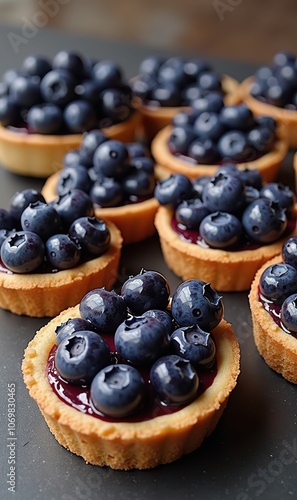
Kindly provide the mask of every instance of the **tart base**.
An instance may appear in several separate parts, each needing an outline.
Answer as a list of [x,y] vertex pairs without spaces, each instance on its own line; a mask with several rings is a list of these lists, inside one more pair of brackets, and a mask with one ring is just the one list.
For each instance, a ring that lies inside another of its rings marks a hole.
[[[170,125],[159,132],[154,139],[151,146],[152,153],[157,164],[156,169],[156,174],[161,180],[172,174],[183,174],[192,179],[204,176],[213,176],[221,165],[207,165],[191,163],[171,154],[168,146],[168,142],[172,129]],[[288,148],[285,140],[278,140],[271,151],[255,160],[237,164],[237,168],[242,170],[246,168],[253,169],[258,169],[261,174],[264,182],[273,182],[277,177],[281,163],[285,158]]]
[[0,272],[0,307],[13,313],[19,315],[25,315],[33,317],[40,317],[55,316],[65,309],[78,303],[85,294],[92,289],[104,286],[109,289],[116,282],[122,244],[122,237],[119,230],[113,223],[106,221],[108,227],[110,231],[111,239],[110,246],[107,252],[101,256],[88,261],[79,265],[72,269],[60,271],[54,273],[16,274]]
[[[79,147],[83,136],[82,134],[56,135],[52,135],[30,134],[18,132],[14,132],[0,125],[0,163],[2,167],[17,174],[35,177],[44,178],[61,169],[63,165],[63,158],[68,151]],[[125,142],[134,141],[136,129],[138,128],[140,119],[138,112],[134,112],[129,119],[121,123],[110,126],[102,129],[102,132],[112,139],[116,139]]]
[[280,253],[282,245],[286,238],[283,238],[272,244],[260,247],[255,250],[246,250],[230,252],[227,250],[204,248],[196,244],[190,243],[182,240],[180,236],[172,229],[171,224],[173,215],[173,211],[165,207],[160,207],[156,215],[155,222],[156,228],[160,238],[161,247],[164,258],[167,265],[175,274],[184,280],[191,279],[200,279],[207,282],[210,282],[213,288],[221,292],[244,291],[249,289],[257,270],[267,261]]
[[281,375],[287,380],[292,383],[297,384],[297,339],[291,335],[284,332],[274,321],[258,299],[258,288],[261,275],[268,266],[278,263],[282,261],[281,255],[280,255],[268,262],[258,270],[253,281],[249,295],[249,300],[252,317],[254,341],[259,352],[269,367]]
[[48,382],[45,368],[49,354],[55,342],[55,328],[70,317],[79,317],[79,305],[60,314],[39,331],[26,349],[22,365],[23,376],[31,397],[35,400],[51,431],[59,443],[71,452],[83,457],[86,462],[101,466],[107,465],[114,469],[145,469],[176,460],[182,456],[197,449],[205,438],[213,431],[227,403],[230,394],[236,385],[239,372],[239,345],[230,325],[223,320],[212,332],[217,346],[217,374],[211,386],[188,406],[172,414],[160,416],[144,422],[107,422],[80,412],[63,402],[52,390]]

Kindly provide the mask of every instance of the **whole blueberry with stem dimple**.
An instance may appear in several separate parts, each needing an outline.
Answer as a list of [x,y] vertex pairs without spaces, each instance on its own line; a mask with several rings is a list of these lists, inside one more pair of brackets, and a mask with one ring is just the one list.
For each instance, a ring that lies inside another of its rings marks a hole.
[[67,229],[74,220],[85,216],[90,217],[94,215],[94,210],[93,203],[89,195],[80,189],[74,188],[67,193],[63,195],[58,197],[58,199],[54,200],[53,205],[59,215],[63,225]]
[[93,184],[90,190],[90,197],[93,203],[99,206],[104,208],[109,207],[114,207],[118,205],[123,201],[124,195],[123,188],[121,184],[113,178],[105,177],[99,177]]
[[244,185],[239,176],[236,176],[225,173],[219,172],[209,180],[209,182],[205,184],[202,196],[202,200],[211,213],[217,211],[232,213],[232,214],[238,212],[242,207],[244,199]]
[[82,217],[74,221],[69,228],[69,236],[78,243],[86,254],[94,256],[100,256],[108,250],[110,243],[110,232],[106,223],[102,220],[95,217]]
[[56,336],[56,345],[59,345],[66,337],[71,335],[74,333],[86,330],[96,331],[94,327],[91,322],[85,320],[79,317],[70,318],[65,322],[57,326],[55,330]]
[[201,280],[195,280],[193,279],[185,281],[177,288],[172,297],[171,309],[173,317],[179,326],[187,326],[197,324],[204,330],[209,331],[217,326],[222,319],[224,310],[222,298],[211,286],[210,283],[207,283]]
[[282,304],[280,312],[281,321],[285,328],[291,333],[297,334],[297,293],[293,293],[295,294],[290,295],[286,298]]
[[225,130],[225,128],[221,121],[220,122],[219,116],[217,113],[209,111],[204,111],[197,117],[193,125],[193,130],[200,138],[211,139],[215,140],[219,138]]
[[242,226],[240,220],[234,215],[227,212],[221,212],[214,212],[206,216],[202,221],[199,228],[200,235],[210,247],[219,248],[227,248],[238,242],[242,234]]
[[246,130],[251,128],[254,126],[255,122],[252,111],[244,104],[237,105],[225,106],[221,109],[220,114],[220,120],[223,125],[229,129],[234,130]]
[[285,263],[292,265],[293,267],[297,269],[297,236],[293,236],[289,238],[283,243],[282,250],[282,257]]
[[265,198],[259,198],[250,203],[244,211],[242,217],[242,224],[245,231],[252,240],[264,244],[273,242],[281,236],[285,230],[287,225],[287,220],[284,209],[279,206],[278,202],[271,201]]
[[170,206],[174,208],[184,199],[188,199],[192,197],[193,193],[193,188],[192,183],[189,178],[182,174],[173,174],[163,180],[158,182],[154,191],[154,195],[161,205],[166,205]]
[[16,273],[29,273],[34,271],[42,264],[44,257],[44,245],[40,237],[35,233],[27,231],[17,231],[6,238],[1,247],[1,259],[3,263],[7,268]]
[[40,88],[41,94],[45,102],[53,103],[63,107],[72,101],[75,97],[75,90],[76,80],[70,73],[66,71],[52,70],[45,75],[42,79],[40,83]]
[[177,207],[175,212],[175,216],[177,221],[185,226],[186,228],[194,230],[198,230],[202,221],[210,212],[204,203],[198,198],[193,198],[189,200],[183,200]]
[[114,291],[108,291],[103,288],[99,288],[91,291],[86,294],[81,301],[79,307],[82,318],[93,323],[100,333],[113,333],[117,328],[127,317],[127,307],[123,297],[119,295]]
[[155,392],[161,401],[170,406],[180,406],[189,403],[196,397],[199,385],[199,379],[197,373],[189,361],[182,358],[182,357],[173,354],[161,357],[154,363],[150,371],[150,380]]
[[286,186],[281,183],[271,182],[262,187],[260,194],[261,196],[270,200],[278,202],[280,206],[285,209],[291,209],[294,205],[296,201],[296,197],[292,190],[287,186]]
[[17,191],[10,200],[10,204],[9,211],[16,220],[20,219],[22,213],[25,209],[30,203],[34,203],[38,201],[45,203],[46,202],[41,192],[35,189],[29,188],[21,191]]
[[81,165],[71,166],[63,168],[59,175],[57,184],[56,189],[58,195],[61,196],[68,193],[72,189],[80,189],[88,193],[91,187],[92,183],[88,171],[85,167]]
[[289,264],[283,263],[274,264],[267,267],[262,274],[260,278],[259,287],[261,293],[263,297],[276,304],[281,304],[287,296],[297,292],[297,270]]
[[91,400],[96,409],[104,415],[114,418],[121,418],[126,417],[134,413],[142,407],[144,403],[146,390],[144,381],[138,370],[134,367],[126,364],[117,364],[115,365],[110,365],[104,368],[97,373],[92,382],[90,388],[90,394]]
[[61,226],[61,221],[59,216],[57,212],[53,206],[49,204],[38,201],[37,202],[31,203],[26,207],[22,213],[21,218],[21,226],[24,231],[30,231],[38,234],[43,241],[47,240],[48,238],[56,233],[60,232]]
[[96,150],[102,143],[108,141],[108,137],[99,130],[95,129],[88,132],[83,135],[81,146],[80,144],[79,154],[81,158],[86,159],[90,166],[93,164],[93,157]]
[[186,327],[181,327],[173,332],[170,338],[170,351],[174,354],[181,356],[181,357],[190,361],[194,368],[209,368],[213,364],[215,357],[216,347],[210,333],[203,330],[197,325],[193,325]]
[[46,256],[47,260],[50,264],[53,269],[63,270],[72,268],[77,266],[80,260],[81,254],[81,250],[79,246],[66,234],[55,234],[48,238],[45,244]]
[[108,140],[110,141],[103,142],[95,151],[93,159],[94,163],[94,167],[97,172],[101,175],[107,177],[111,177],[115,178],[120,177],[128,170],[128,151],[125,145],[119,141],[115,140]]
[[170,292],[168,281],[162,274],[155,271],[147,271],[142,269],[140,273],[126,280],[121,289],[121,294],[127,306],[134,314],[139,315],[150,309],[166,309],[167,305],[168,305]]
[[231,160],[239,163],[255,159],[256,155],[256,151],[253,147],[248,141],[245,133],[239,130],[229,130],[220,137],[217,142],[217,149],[221,159],[225,160]]
[[110,364],[110,351],[108,346],[104,339],[99,334],[89,330],[85,330],[71,334],[63,339],[58,346],[55,355],[55,364],[58,372],[61,377],[70,382],[76,384],[89,384],[97,373],[103,368]]

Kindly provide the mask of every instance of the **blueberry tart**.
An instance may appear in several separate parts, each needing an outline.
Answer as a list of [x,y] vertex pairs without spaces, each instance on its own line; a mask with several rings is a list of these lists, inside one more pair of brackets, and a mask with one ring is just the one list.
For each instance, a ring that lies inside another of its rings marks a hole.
[[280,254],[260,268],[256,274],[250,290],[249,299],[252,317],[254,338],[258,351],[270,368],[280,374],[291,383],[297,384],[297,237],[291,237],[284,242]]
[[31,188],[14,194],[8,210],[0,209],[0,307],[16,314],[37,317],[54,316],[63,310],[78,303],[82,296],[95,286],[105,286],[109,289],[116,280],[122,244],[122,238],[119,230],[112,222],[95,217],[92,201],[82,190],[74,189],[50,203],[46,203],[41,193]]
[[172,173],[181,173],[192,179],[206,175],[213,175],[222,164],[230,161],[236,163],[240,169],[249,168],[258,169],[266,182],[274,181],[277,176],[280,164],[284,158],[287,151],[287,145],[284,139],[279,139],[279,130],[276,122],[270,117],[256,118],[250,109],[244,103],[226,106],[220,98],[209,95],[196,101],[195,105],[189,110],[178,113],[173,119],[170,125],[166,127],[157,134],[152,143],[152,153],[158,165],[158,174],[160,178],[165,177]]
[[62,159],[66,152],[80,145],[83,132],[96,128],[101,129],[111,138],[129,141],[134,139],[134,134],[139,122],[139,116],[132,105],[131,88],[125,81],[121,68],[115,62],[107,60],[93,61],[79,53],[62,50],[51,61],[44,57],[32,56],[26,58],[19,69],[12,69],[5,72],[1,83],[0,106],[0,162],[3,167],[16,173],[38,177],[47,177],[62,167]]
[[133,79],[131,83],[135,106],[140,112],[141,116],[142,136],[147,140],[151,141],[158,131],[170,124],[173,117],[182,109],[189,107],[199,99],[209,94],[222,98],[226,104],[232,104],[237,101],[238,82],[230,76],[218,74],[207,62],[200,58],[192,59],[187,59],[179,57],[164,58],[151,56],[141,62],[138,76]]
[[80,148],[69,152],[63,159],[64,167],[61,171],[54,174],[47,179],[41,191],[48,203],[58,195],[62,195],[70,188],[78,187],[86,192],[93,201],[96,216],[106,218],[115,223],[120,230],[125,244],[139,242],[155,234],[154,218],[159,205],[154,196],[154,191],[156,182],[155,169],[155,163],[151,157],[147,148],[139,142],[133,142],[125,144],[121,141],[111,140],[101,132],[96,129],[87,133],[85,133]]
[[[169,299],[170,290],[166,278],[158,272],[141,270],[138,275],[130,277],[118,292],[98,288],[89,292],[78,305],[63,312],[40,330],[26,348],[22,366],[24,380],[31,397],[35,400],[51,431],[60,444],[89,463],[119,469],[145,469],[171,462],[197,449],[215,428],[236,385],[239,372],[239,346],[231,326],[223,318],[223,301],[211,285],[200,280],[191,280],[180,285]],[[201,312],[198,322],[197,307]],[[190,297],[184,304],[184,296]]]
[[255,169],[238,170],[234,164],[222,166],[213,177],[203,177],[192,181],[181,174],[172,175],[158,183],[155,190],[155,195],[161,205],[156,215],[155,222],[165,260],[168,266],[177,275],[185,279],[201,277],[203,280],[211,282],[216,289],[222,291],[241,291],[249,289],[256,271],[267,261],[280,253],[283,241],[290,235],[295,234],[296,220],[295,195],[288,187],[274,182],[263,185],[261,176]]

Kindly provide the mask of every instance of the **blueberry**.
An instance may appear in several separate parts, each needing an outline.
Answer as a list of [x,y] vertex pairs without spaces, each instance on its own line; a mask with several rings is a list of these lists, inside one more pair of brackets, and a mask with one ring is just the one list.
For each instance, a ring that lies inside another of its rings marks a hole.
[[149,101],[151,100],[152,92],[158,85],[157,79],[155,76],[145,73],[140,75],[139,76],[136,80],[132,81],[131,87],[134,95],[138,98],[145,102],[145,101]]
[[178,57],[171,57],[162,63],[159,68],[158,73],[158,81],[161,83],[173,83],[178,89],[183,88],[188,81],[187,75],[185,74],[184,67],[184,62],[182,58]]
[[203,202],[210,212],[220,211],[223,212],[235,213],[242,207],[244,198],[244,185],[239,176],[236,176],[225,173],[219,172],[209,180],[209,182],[205,184],[202,196]]
[[198,198],[194,198],[187,200],[183,200],[177,207],[175,213],[176,220],[187,228],[193,230],[199,230],[200,224],[205,217],[210,214],[209,210],[203,202]]
[[128,151],[126,146],[122,142],[115,140],[108,140],[110,141],[103,142],[95,151],[93,159],[94,163],[94,167],[97,172],[101,175],[105,177],[110,177],[117,178],[122,176],[128,169]]
[[162,402],[170,406],[179,406],[190,403],[195,398],[197,394],[199,383],[198,375],[188,360],[186,360],[176,355],[168,355],[160,358],[155,362],[150,371],[150,377],[151,383],[156,393]]
[[165,82],[163,83],[159,83],[157,87],[152,89],[151,96],[151,101],[156,101],[160,106],[165,107],[175,107],[180,105],[180,95],[179,90],[177,86],[171,82]]
[[124,195],[122,185],[113,178],[106,177],[100,178],[95,181],[90,191],[90,197],[93,202],[97,205],[104,208],[109,207],[114,207],[119,205],[122,203]]
[[185,86],[181,91],[181,99],[182,103],[184,103],[192,107],[194,107],[194,102],[204,97],[206,93],[208,92],[198,87],[196,81],[195,83],[191,83]]
[[224,102],[223,98],[221,94],[217,92],[210,92],[202,97],[195,99],[191,104],[193,110],[199,114],[203,112],[210,112],[219,113],[220,111],[224,106]]
[[92,77],[95,81],[99,83],[102,89],[114,87],[118,87],[122,82],[122,72],[119,66],[114,62],[110,60],[104,60],[97,62],[94,66],[92,70]]
[[242,180],[245,185],[245,186],[249,186],[253,187],[258,190],[261,190],[263,184],[263,180],[261,175],[258,169],[249,168],[245,168],[243,169],[238,171],[239,176]]
[[122,187],[125,194],[129,197],[136,197],[136,199],[142,199],[152,197],[154,194],[155,184],[156,186],[154,175],[146,172],[146,171],[131,167],[129,172],[122,180]]
[[285,210],[281,208],[278,203],[269,200],[265,198],[259,198],[251,203],[244,211],[242,215],[242,224],[245,231],[252,240],[262,244],[271,243],[280,237],[283,233],[287,224],[287,219],[285,215]]
[[63,158],[63,166],[65,167],[69,167],[84,166],[86,167],[90,165],[86,164],[88,165],[84,165],[83,161],[80,154],[79,150],[75,149],[72,149],[65,154]]
[[211,176],[201,176],[203,177],[199,177],[192,180],[192,184],[195,194],[195,196],[198,196],[202,201],[202,196],[204,188],[207,182],[208,183],[211,178]]
[[166,205],[170,206],[174,208],[184,199],[192,198],[191,197],[193,194],[193,187],[191,182],[185,175],[181,174],[173,174],[163,180],[158,182],[154,191],[154,195],[161,205]]
[[281,307],[281,309],[280,314],[282,323],[287,330],[291,333],[296,333],[297,331],[297,295],[296,293],[286,298]]
[[278,51],[274,56],[273,61],[273,65],[277,67],[281,67],[286,65],[289,64],[294,64],[295,62],[295,57],[291,52],[287,51]]
[[52,205],[38,201],[31,204],[27,207],[24,210],[21,216],[21,226],[24,231],[30,231],[38,234],[43,241],[47,240],[51,236],[57,232],[61,229],[61,223],[60,218],[56,210]]
[[3,208],[0,208],[0,229],[9,230],[15,229],[17,228],[19,224],[17,220],[10,212]]
[[145,397],[145,384],[143,379],[137,369],[126,364],[118,364],[116,365],[110,365],[102,369],[94,378],[91,384],[90,391],[91,400],[96,409],[104,415],[114,418],[121,418],[126,417],[138,411],[143,405]]
[[33,106],[33,105],[41,103],[42,100],[40,92],[39,79],[35,77],[29,77],[19,76],[13,80],[10,86],[10,95],[14,102],[20,107],[27,109]]
[[16,220],[20,219],[22,213],[25,209],[30,203],[34,203],[39,201],[43,203],[47,203],[44,198],[40,191],[30,188],[29,189],[25,189],[21,191],[14,194],[10,201],[10,207],[9,211]]
[[168,146],[170,150],[173,155],[178,154],[187,155],[187,152],[190,145],[197,137],[191,125],[184,125],[182,126],[174,126],[169,137]]
[[181,111],[175,114],[172,119],[171,123],[173,127],[191,127],[193,124],[198,115],[192,108],[189,110]]
[[140,365],[144,366],[152,364],[156,359],[165,354],[169,345],[169,336],[165,325],[153,316],[131,316],[118,326],[114,337],[115,347],[118,354],[126,360],[136,365]]
[[184,71],[188,78],[189,79],[195,81],[197,80],[198,76],[205,72],[210,71],[211,71],[211,68],[209,64],[204,60],[200,58],[195,58],[184,61]]
[[61,109],[57,105],[48,103],[32,106],[29,110],[27,116],[27,123],[29,128],[31,132],[35,133],[44,134],[58,134],[62,128],[63,122],[63,115]]
[[53,103],[63,107],[72,101],[75,97],[75,88],[76,82],[74,78],[70,73],[66,71],[52,70],[46,74],[43,78],[40,83],[40,90],[43,98],[45,102]]
[[164,61],[164,59],[158,56],[150,56],[144,59],[143,59],[141,63],[139,69],[141,75],[143,73],[148,74],[157,74],[159,69],[161,65]]
[[291,209],[296,202],[296,197],[292,190],[287,186],[286,186],[281,183],[272,182],[267,184],[262,188],[259,195],[270,200],[278,202],[280,207],[286,209]]
[[92,183],[87,169],[81,165],[71,166],[63,168],[60,172],[56,188],[56,191],[59,196],[66,194],[71,190],[76,188],[84,191],[88,193],[91,187]]
[[252,129],[248,132],[247,136],[247,140],[250,145],[255,148],[258,153],[263,155],[270,150],[275,141],[275,133],[268,127],[261,126]]
[[220,120],[222,124],[226,127],[231,130],[248,130],[254,126],[255,122],[252,111],[244,104],[239,104],[241,105],[226,106],[221,109],[220,114]]
[[110,353],[108,345],[102,337],[93,331],[87,330],[73,333],[62,340],[57,349],[55,355],[55,364],[58,372],[62,378],[74,384],[90,384],[94,377],[99,371],[110,363]]
[[247,137],[243,132],[235,130],[230,130],[223,134],[218,140],[217,145],[217,149],[220,156],[223,160],[231,160],[235,162],[241,163],[246,161],[255,159],[256,155],[255,149],[249,143]]
[[63,270],[72,268],[77,266],[80,260],[81,251],[77,244],[66,234],[55,234],[48,238],[45,244],[46,256],[48,261],[53,269]]
[[296,268],[297,269],[297,236],[293,236],[284,242],[284,243],[282,247],[282,257],[285,263],[289,264]]
[[145,157],[149,159],[149,150],[146,145],[138,141],[137,142],[133,142],[129,143],[126,144],[127,149],[130,160],[135,160],[139,158],[145,158]]
[[177,288],[172,297],[172,315],[179,326],[189,326],[195,324],[199,325],[204,330],[209,331],[218,325],[222,318],[224,309],[222,299],[212,287],[209,283],[204,282],[200,280],[188,280],[184,282]]
[[210,139],[204,139],[196,138],[190,145],[188,151],[188,156],[193,159],[199,164],[211,164],[216,162],[218,158],[218,153],[216,145],[214,141]]
[[209,91],[221,91],[222,86],[220,77],[218,74],[211,70],[207,71],[205,71],[198,75],[197,82],[199,87],[204,90]]
[[83,250],[88,254],[94,256],[99,256],[106,252],[110,245],[110,232],[105,222],[102,220],[95,217],[83,217],[75,220],[71,225],[69,229],[69,236],[76,241]]
[[64,322],[57,326],[55,330],[56,336],[56,345],[59,345],[62,341],[65,338],[73,334],[74,333],[79,332],[85,330],[89,330],[93,331],[93,325],[89,322],[81,318],[77,317],[75,318],[70,318],[65,322]]
[[277,124],[276,120],[272,117],[268,116],[258,116],[256,120],[256,124],[260,127],[268,128],[274,132],[276,132],[277,128]]
[[215,248],[227,248],[237,243],[241,236],[242,232],[242,226],[240,220],[232,214],[225,212],[213,212],[205,217],[202,221],[199,229],[200,235],[209,246]]
[[249,205],[251,203],[256,200],[260,198],[260,194],[259,190],[251,186],[247,185],[246,184],[245,191],[245,206]]
[[16,125],[19,119],[19,108],[12,98],[10,97],[12,96],[2,96],[4,97],[0,97],[0,123],[5,127],[12,125]]
[[119,88],[107,89],[101,92],[100,96],[101,100],[100,107],[102,115],[102,122],[98,124],[102,128],[107,127],[113,124],[121,122],[125,120],[130,116],[132,111],[131,96],[131,90],[126,87],[121,87]]
[[260,278],[259,286],[260,292],[265,298],[276,304],[281,304],[287,296],[297,291],[297,270],[289,264],[283,263],[271,265],[265,269]]
[[76,188],[71,190],[67,193],[62,196],[58,197],[58,199],[54,201],[53,205],[59,215],[61,220],[64,227],[68,229],[68,228],[72,222],[80,217],[87,216],[89,217],[94,215],[94,209],[92,201],[88,194],[83,191]]
[[269,103],[275,106],[282,107],[286,105],[290,98],[290,89],[288,83],[284,81],[280,81],[276,80],[268,86],[266,93],[266,98],[268,102]]
[[216,140],[222,135],[225,130],[225,128],[220,119],[218,114],[214,112],[208,111],[204,111],[197,117],[193,125],[193,131],[202,139],[209,139]]
[[127,317],[127,307],[123,298],[123,297],[117,294],[113,291],[108,291],[103,288],[99,289],[95,289],[87,293],[80,302],[80,313],[83,318],[93,323],[100,333],[113,333],[117,328]]
[[215,344],[209,332],[206,332],[196,325],[185,327],[181,327],[173,332],[170,338],[170,349],[172,353],[190,361],[195,369],[203,367],[209,368],[213,363],[215,358],[216,348]]
[[55,55],[52,62],[53,69],[61,70],[65,70],[70,73],[77,78],[81,78],[84,73],[84,62],[82,57],[78,53],[62,50]]
[[173,323],[171,315],[168,310],[166,311],[158,309],[151,309],[149,310],[144,312],[142,316],[145,317],[150,316],[148,317],[153,317],[160,321],[165,327],[168,334],[169,335],[172,333],[173,329]]
[[134,168],[138,170],[141,170],[147,173],[147,174],[154,175],[154,168],[155,164],[152,158],[145,156],[140,156],[134,158],[130,160],[130,167]]
[[16,229],[10,229],[12,230],[4,229],[0,229],[0,250],[3,243],[6,239],[16,233]]
[[43,261],[44,257],[44,245],[41,239],[37,234],[27,231],[17,231],[8,237],[3,243],[1,247],[1,260],[7,268],[16,273],[31,273],[39,267]]
[[23,62],[21,68],[24,72],[26,76],[37,76],[41,78],[52,69],[51,62],[50,64],[49,60],[44,57],[32,55],[27,57],[26,57]]
[[100,93],[102,89],[99,83],[95,81],[91,80],[87,80],[80,83],[80,84],[75,86],[76,99],[81,99],[87,102],[94,107],[95,110],[99,109],[101,100],[100,97]]
[[123,285],[121,289],[121,294],[127,306],[134,314],[139,315],[150,309],[166,309],[167,305],[168,305],[170,292],[169,285],[166,279],[162,274],[155,271],[146,271],[142,269],[139,274],[129,278]]
[[97,126],[98,122],[96,115],[91,104],[84,100],[74,100],[67,105],[64,111],[64,120],[70,132],[79,134],[93,129]]
[[85,133],[83,136],[82,142],[80,146],[79,153],[80,156],[83,160],[86,159],[89,165],[93,165],[93,157],[96,150],[102,143],[108,141],[108,137],[99,130],[95,129]]

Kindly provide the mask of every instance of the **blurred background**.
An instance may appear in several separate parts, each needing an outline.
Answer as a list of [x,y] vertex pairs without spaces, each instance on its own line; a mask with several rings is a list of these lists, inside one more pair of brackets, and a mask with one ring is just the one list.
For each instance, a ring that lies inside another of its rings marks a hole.
[[24,26],[25,22],[45,23],[49,27],[66,32],[124,41],[145,45],[154,49],[165,49],[196,52],[254,62],[269,62],[277,50],[290,50],[297,53],[297,5],[296,0],[201,0],[90,0],[83,2],[79,0],[0,0],[0,21],[11,25]]

